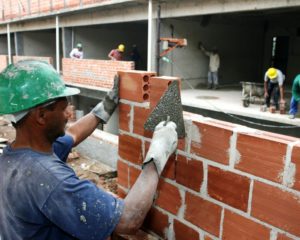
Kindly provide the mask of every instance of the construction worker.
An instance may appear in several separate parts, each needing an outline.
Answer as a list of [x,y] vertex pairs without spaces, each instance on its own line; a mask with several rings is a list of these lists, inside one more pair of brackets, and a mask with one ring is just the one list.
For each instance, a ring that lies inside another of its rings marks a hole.
[[202,45],[204,44],[200,43],[200,48],[203,53],[209,57],[209,65],[208,78],[207,89],[212,89],[210,88],[217,89],[218,89],[218,83],[219,85],[218,76],[218,72],[220,65],[220,58],[218,53],[218,49],[215,47],[211,50],[213,51],[209,51]]
[[295,118],[298,111],[298,104],[300,100],[300,74],[298,74],[294,80],[293,82],[292,91],[292,95],[290,104],[289,117],[290,119],[294,119]]
[[270,102],[272,94],[273,94],[273,103],[277,109],[275,110],[279,110],[279,106],[278,99],[280,95],[280,103],[284,105],[284,100],[283,85],[285,78],[284,74],[278,69],[271,67],[266,72],[264,76],[264,87],[265,105],[266,107],[270,107]]
[[112,60],[117,61],[122,61],[123,57],[123,54],[125,50],[125,46],[122,44],[118,45],[118,48],[116,49],[111,50],[109,54],[108,53],[108,57]]
[[77,43],[76,47],[74,48],[73,49],[70,53],[70,58],[75,59],[83,59],[83,52],[82,45],[81,43]]
[[137,47],[134,43],[134,45],[132,45],[132,49],[130,53],[130,60],[133,61],[134,61],[135,65],[135,70],[139,69],[140,65],[141,56],[140,55]]
[[[66,87],[58,74],[51,66],[44,62],[28,60],[9,65],[0,75],[0,114],[13,114],[16,133],[16,138],[14,142],[5,148],[3,153],[0,157],[0,239],[106,239],[112,232],[128,234],[134,232],[139,228],[152,204],[160,175],[171,153],[175,150],[177,143],[176,125],[172,122],[161,122],[155,129],[150,147],[143,164],[143,169],[135,184],[129,192],[123,201],[98,188],[91,182],[84,180],[79,180],[72,169],[59,159],[59,155],[69,151],[72,145],[75,145],[91,132],[99,122],[104,122],[108,120],[118,101],[118,78],[116,78],[114,89],[88,114],[77,122],[65,132],[64,128],[67,122],[68,116],[67,108],[68,102],[66,97],[80,93],[78,89]],[[52,149],[57,139],[65,139],[57,144],[55,154]]]

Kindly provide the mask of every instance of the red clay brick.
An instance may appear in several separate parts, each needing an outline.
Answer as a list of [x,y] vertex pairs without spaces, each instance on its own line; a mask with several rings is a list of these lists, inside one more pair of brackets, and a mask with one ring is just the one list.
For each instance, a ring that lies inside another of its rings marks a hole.
[[261,220],[286,231],[299,237],[300,237],[300,197],[272,186],[256,181],[254,184],[251,215],[256,218]]
[[133,132],[136,134],[150,138],[152,137],[152,132],[147,131],[144,129],[144,125],[148,118],[151,111],[149,108],[136,107],[135,105],[134,109],[134,113],[133,128]]
[[175,154],[172,154],[166,164],[164,169],[162,173],[162,177],[168,178],[172,180],[175,180],[175,168],[176,160],[175,162],[176,156]]
[[185,143],[185,138],[180,138],[182,139],[178,139],[178,142],[177,149],[184,151],[185,151],[185,147],[186,141]]
[[204,240],[214,240],[212,238],[207,235],[205,235],[204,238]]
[[246,239],[257,240],[269,240],[270,238],[270,229],[249,219],[243,217],[230,211],[225,210],[225,214],[224,218],[223,235],[223,239],[238,240]]
[[292,240],[294,239],[290,238],[283,234],[279,233],[277,237],[277,240]]
[[191,159],[187,159],[186,157],[181,155],[177,155],[176,170],[176,182],[196,191],[200,191],[200,189],[203,179],[203,164],[202,162]]
[[120,157],[133,163],[137,164],[141,164],[142,162],[142,141],[139,139],[124,134],[120,134],[119,137],[119,153]]
[[156,205],[175,215],[177,215],[178,211],[182,204],[182,200],[180,194],[179,189],[173,185],[172,185],[168,183],[163,180],[160,180],[157,191],[158,196],[156,201]]
[[146,229],[149,229],[164,239],[167,239],[167,233],[169,225],[168,216],[157,209],[153,207],[152,207],[146,217],[145,222],[144,220],[144,225]]
[[173,77],[151,77],[149,82],[150,84],[150,104],[151,108],[154,108],[158,103],[160,99],[164,94],[168,88],[169,84],[173,81],[178,81],[180,86],[180,82],[179,78]]
[[218,125],[214,123],[203,123],[193,122],[198,129],[199,133],[199,139],[192,139],[191,148],[191,153],[195,153],[197,155],[211,160],[217,162],[225,164],[229,164],[229,155],[228,151],[230,146],[230,138],[232,135],[232,127]]
[[65,0],[66,6],[66,7],[70,7],[79,6],[80,4],[80,0]]
[[231,206],[237,208],[246,212],[247,211],[249,191],[250,185],[250,181],[247,177],[241,176],[231,172],[222,170],[216,167],[209,166],[208,169],[208,184],[207,182],[208,193],[211,197]]
[[129,166],[125,163],[119,160],[118,159],[117,165],[118,179],[117,177],[118,184],[124,187],[128,188],[129,170]]
[[118,187],[117,191],[117,195],[121,198],[124,199],[127,195],[127,194],[124,190],[119,187]]
[[141,172],[141,170],[134,167],[130,167],[129,170],[129,184],[131,189],[132,187],[136,181],[139,176]]
[[199,238],[199,233],[193,229],[189,227],[181,222],[175,219],[174,220],[174,227],[175,239],[178,240],[185,240],[189,239],[191,240],[196,239],[198,240]]
[[185,201],[186,205],[185,215],[184,218],[188,221],[210,233],[214,235],[215,236],[219,236],[220,229],[220,225],[221,211],[222,211],[221,207],[208,201],[203,199],[188,192],[186,192],[186,197]]
[[119,106],[119,129],[122,130],[130,132],[129,131],[130,114],[131,106],[123,103],[120,103]]
[[273,138],[263,135],[242,134],[238,134],[237,145],[237,149],[240,155],[240,159],[235,168],[249,173],[272,181],[281,183],[280,175],[283,171],[284,167],[284,162],[288,141]]
[[300,144],[294,146],[292,153],[292,164],[294,164],[296,169],[295,175],[294,178],[295,182],[294,183],[293,188],[299,191],[300,191]]
[[143,102],[149,102],[150,95],[149,86],[149,79],[150,77],[155,75],[156,73],[155,72],[137,71],[119,71],[120,81],[120,98],[128,100],[142,103]]

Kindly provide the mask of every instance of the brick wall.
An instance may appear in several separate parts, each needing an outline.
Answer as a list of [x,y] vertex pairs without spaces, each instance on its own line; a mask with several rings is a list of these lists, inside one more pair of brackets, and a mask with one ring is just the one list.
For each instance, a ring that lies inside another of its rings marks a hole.
[[44,14],[51,13],[63,10],[68,10],[72,11],[75,8],[85,8],[89,6],[93,7],[96,5],[111,3],[114,1],[112,0],[4,0],[3,3],[3,15],[0,15],[0,20],[4,21],[28,17],[32,15],[40,14]]
[[[167,164],[159,183],[157,194],[154,204],[145,221],[144,228],[161,239],[192,240],[228,239],[232,240],[249,239],[265,240],[300,239],[300,143],[299,139],[248,128],[233,124],[204,117],[185,112],[186,138],[179,141],[178,148]],[[141,170],[141,164],[149,146],[151,134],[143,129],[143,124],[170,82],[177,79],[166,77],[154,77],[155,73],[141,72],[120,72],[121,79],[120,90],[120,104],[119,121],[120,131],[119,140],[118,185],[119,195],[124,198],[136,180]]]
[[8,64],[8,56],[6,55],[0,55],[0,73],[5,67],[6,69],[6,67]]
[[93,86],[107,88],[111,88],[113,84],[113,80],[114,76],[118,71],[131,70],[134,68],[134,62],[120,61],[100,60],[84,59],[80,60],[67,58],[63,58],[62,64],[63,76],[65,82],[70,83],[74,83],[81,84],[89,86]]
[[46,62],[52,65],[53,65],[53,62],[52,57],[48,57],[32,56],[13,56],[13,63],[16,63],[23,60],[37,60]]

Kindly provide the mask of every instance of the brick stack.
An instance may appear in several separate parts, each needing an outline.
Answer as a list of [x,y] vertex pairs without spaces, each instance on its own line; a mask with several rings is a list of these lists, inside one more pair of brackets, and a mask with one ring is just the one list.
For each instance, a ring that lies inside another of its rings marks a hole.
[[68,83],[73,83],[106,88],[111,88],[113,85],[113,81],[115,74],[119,71],[132,70],[134,67],[134,62],[126,61],[116,61],[104,60],[82,59],[78,60],[78,59],[63,58],[62,64],[63,74],[64,81]]
[[[162,239],[174,239],[178,240],[195,239],[207,240],[226,239],[236,240],[249,239],[287,240],[300,238],[300,141],[296,138],[256,130],[225,122],[202,117],[195,114],[185,113],[186,138],[179,141],[178,149],[168,162],[159,183],[156,199],[144,223],[144,228]],[[121,79],[120,92],[120,122],[118,176],[118,188],[120,197],[124,197],[133,185],[141,171],[141,164],[150,144],[151,133],[144,131],[143,125],[150,113],[157,103],[171,81],[179,81],[175,78],[163,77],[156,77],[154,73],[148,72],[132,72],[120,72]]]

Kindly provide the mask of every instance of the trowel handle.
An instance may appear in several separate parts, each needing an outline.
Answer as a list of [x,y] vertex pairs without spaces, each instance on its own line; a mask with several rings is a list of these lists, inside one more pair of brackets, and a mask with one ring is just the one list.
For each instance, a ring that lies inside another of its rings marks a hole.
[[168,114],[167,119],[165,122],[164,125],[165,127],[167,124],[170,120],[170,116]]

